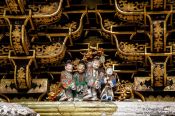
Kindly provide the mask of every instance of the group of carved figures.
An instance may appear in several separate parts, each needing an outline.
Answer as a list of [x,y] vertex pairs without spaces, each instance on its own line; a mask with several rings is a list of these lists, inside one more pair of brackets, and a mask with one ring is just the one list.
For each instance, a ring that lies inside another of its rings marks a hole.
[[76,72],[72,73],[73,71],[73,65],[71,62],[67,62],[65,66],[65,70],[61,72],[61,84],[63,88],[62,94],[60,94],[59,102],[60,101],[71,101],[94,100],[100,100],[98,99],[104,100],[108,100],[112,101],[114,98],[113,87],[117,86],[116,85],[116,77],[114,73],[113,72],[113,68],[111,67],[107,67],[105,72],[104,70],[101,66],[101,62],[100,60],[95,58],[91,62],[87,62],[87,64],[81,62],[77,65],[77,69]]
[[[97,50],[91,49],[86,53],[83,54],[84,56],[82,60],[67,61],[65,64],[65,70],[61,72],[60,81],[55,84],[50,85],[50,91],[48,95],[48,99],[52,101],[80,101],[87,100],[87,101],[91,100],[112,101],[117,99],[119,100],[123,100],[127,98],[128,94],[132,92],[132,89],[129,87],[125,87],[125,83],[120,82],[118,75],[113,70],[113,65],[115,62],[109,59],[105,61],[105,55],[102,48],[101,50],[100,48]],[[119,94],[115,97],[114,94]]]

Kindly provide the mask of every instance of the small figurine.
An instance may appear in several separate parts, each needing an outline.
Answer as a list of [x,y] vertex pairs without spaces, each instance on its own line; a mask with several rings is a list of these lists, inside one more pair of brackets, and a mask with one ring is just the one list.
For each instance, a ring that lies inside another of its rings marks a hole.
[[101,81],[101,84],[105,84],[105,86],[103,90],[102,91],[101,96],[101,100],[104,101],[112,101],[114,98],[113,88],[116,86],[116,77],[114,73],[113,75],[113,68],[112,67],[108,67],[106,70],[106,74],[105,79],[104,77]]
[[97,93],[100,89],[100,79],[101,79],[103,75],[103,71],[99,69],[101,68],[100,67],[101,63],[99,59],[95,58],[94,58],[92,62],[89,62],[87,68],[86,72],[88,87],[89,87],[88,91],[88,95],[87,95],[83,98],[86,100],[98,100]]
[[73,64],[69,61],[68,61],[65,66],[65,71],[62,71],[61,74],[61,83],[64,90],[65,91],[62,95],[60,99],[60,101],[64,101],[68,100],[69,101],[73,101],[73,96],[74,98],[73,94],[73,90],[76,90],[75,82],[74,82],[72,73],[73,71]]
[[77,101],[82,101],[84,96],[86,95],[87,91],[86,75],[85,72],[85,64],[83,63],[79,63],[77,66],[77,71],[73,76],[73,77],[75,81],[76,86],[76,90],[77,94],[76,95]]

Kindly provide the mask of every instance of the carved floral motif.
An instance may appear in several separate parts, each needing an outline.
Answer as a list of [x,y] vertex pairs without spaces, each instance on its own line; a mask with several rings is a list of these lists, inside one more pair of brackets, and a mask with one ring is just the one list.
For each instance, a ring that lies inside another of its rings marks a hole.
[[139,60],[143,60],[143,57],[139,55],[136,55],[136,53],[144,53],[144,45],[140,45],[136,43],[137,44],[129,44],[126,42],[120,42],[119,47],[122,51],[122,52],[127,53],[133,53],[133,55],[126,55],[122,53],[119,53],[119,56],[124,59],[127,60],[135,61]]
[[124,15],[118,12],[116,12],[117,17],[123,20],[128,21],[133,21],[131,22],[139,21],[139,22],[143,21],[143,15]]
[[37,13],[45,14],[49,14],[53,13],[57,10],[58,4],[56,3],[52,3],[49,5],[45,5],[41,6],[38,12]]
[[119,3],[118,1],[120,8],[124,11],[143,11],[144,6],[149,3],[145,2],[139,2],[141,3],[137,2],[129,2],[126,0],[119,0]]
[[59,12],[59,13],[54,16],[42,18],[35,18],[34,21],[36,24],[51,24],[56,22],[59,21],[60,16],[61,18],[62,11]]
[[15,0],[6,0],[6,2],[11,11],[15,12],[16,14],[18,11],[18,5]]
[[163,36],[164,30],[161,25],[161,22],[159,21],[155,21],[153,24],[153,29],[154,27],[153,31],[154,29],[154,49],[158,52],[160,52],[161,49],[162,51],[163,47]]
[[153,7],[155,8],[158,8],[163,7],[164,1],[165,0],[153,0],[153,5],[154,3]]
[[154,66],[153,72],[154,84],[156,86],[163,86],[164,82],[163,84],[164,80],[163,81],[164,77],[164,67],[159,64],[155,65]]
[[60,50],[62,45],[59,43],[55,43],[51,45],[46,46],[48,45],[44,45],[38,46],[40,45],[34,46],[32,47],[36,49],[36,51],[37,56],[51,55],[57,55],[57,54]]
[[110,30],[112,25],[115,25],[116,23],[112,21],[108,20],[110,19],[105,19],[104,22],[104,27],[108,30]]
[[21,25],[15,25],[14,30],[12,30],[12,36],[11,34],[12,42],[13,46],[16,52],[19,53],[23,53],[23,49],[21,45],[21,40],[22,36],[21,29]]
[[23,89],[27,88],[26,83],[26,75],[24,67],[20,67],[17,71],[17,81],[19,88],[23,88]]

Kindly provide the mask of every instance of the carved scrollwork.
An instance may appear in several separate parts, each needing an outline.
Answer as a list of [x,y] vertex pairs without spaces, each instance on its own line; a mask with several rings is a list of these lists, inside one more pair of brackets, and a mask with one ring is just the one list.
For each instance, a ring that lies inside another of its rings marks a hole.
[[143,15],[124,15],[118,12],[116,12],[117,17],[123,20],[128,21],[135,22],[136,21],[140,21],[138,22],[143,21]]
[[57,9],[58,7],[58,3],[54,2],[55,3],[51,3],[48,5],[41,5],[43,6],[39,5],[38,7],[38,11],[34,12],[34,14],[50,14],[54,13]]
[[[137,55],[137,53],[144,53],[144,48],[145,50],[144,45],[134,44],[129,44],[126,42],[120,42],[119,47],[122,52],[123,53],[119,53],[119,56],[124,59],[127,60],[134,61],[138,61],[136,60],[140,61],[143,60],[144,57]],[[130,55],[128,54],[127,56],[127,53],[131,53],[134,55]],[[124,53],[126,54],[123,54]]]
[[86,13],[83,13],[81,16],[79,24],[79,27],[74,31],[71,30],[71,34],[70,32],[71,38],[75,39],[79,37],[80,37],[81,34],[83,30],[83,19]]
[[65,54],[66,48],[62,45],[59,43],[55,43],[51,45],[46,46],[48,45],[44,45],[38,46],[40,45],[34,46],[32,47],[35,48],[36,52],[36,57],[40,59],[41,63],[45,64],[50,63],[56,62],[56,61],[60,62],[64,56]]
[[134,98],[133,88],[133,84],[123,80],[122,79],[121,83],[118,84],[115,92],[115,98],[120,101],[122,101],[126,99]]
[[143,15],[138,13],[139,14],[132,14],[132,15],[124,13],[125,12],[143,12],[144,10],[144,6],[145,6],[149,3],[147,2],[134,2],[136,1],[132,2],[128,2],[127,0],[116,0],[115,2],[116,10],[117,8],[116,13],[116,14],[118,17],[119,18],[123,20],[132,21],[140,21],[138,22],[143,21]]
[[34,19],[34,22],[37,24],[51,24],[56,22],[60,19],[62,12],[61,11],[56,15],[51,17],[39,18]]
[[8,55],[9,51],[11,48],[11,46],[9,45],[4,45],[0,46],[0,55]]
[[133,53],[140,52],[144,52],[144,45],[139,45],[138,43],[132,44],[127,43],[129,42],[120,42],[120,47],[122,51],[123,49],[123,52],[128,53]]
[[32,16],[34,19],[34,21],[37,25],[42,24],[51,24],[56,22],[61,18],[62,10],[61,8],[63,0],[59,0],[59,2],[50,3],[50,5],[46,5],[39,7],[37,7],[38,11],[34,12],[34,15]]
[[118,1],[117,4],[120,8],[121,10],[126,11],[143,11],[144,10],[144,6],[149,3],[147,2],[134,2],[136,1],[132,2],[128,2],[127,0],[116,0]]
[[105,26],[106,30],[110,30],[112,25],[116,25],[116,23],[112,21],[108,20],[110,19],[105,19],[104,22],[104,28]]
[[77,22],[73,21],[70,23],[66,24],[63,26],[61,27],[65,28],[66,28],[66,27],[71,29],[71,31],[75,31],[76,30],[78,26],[77,27]]

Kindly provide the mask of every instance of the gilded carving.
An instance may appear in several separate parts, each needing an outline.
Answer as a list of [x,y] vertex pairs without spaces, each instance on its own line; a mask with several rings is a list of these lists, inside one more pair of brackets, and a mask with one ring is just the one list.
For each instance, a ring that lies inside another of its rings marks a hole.
[[123,81],[119,82],[117,86],[115,87],[117,87],[115,93],[115,98],[120,101],[122,101],[126,99],[134,98],[133,88],[133,84],[127,81],[121,80]]
[[107,30],[111,30],[111,26],[116,25],[116,23],[112,21],[108,20],[110,19],[105,19],[104,22],[104,26]]
[[[123,53],[120,53],[119,51],[119,56],[124,59],[132,61],[143,60],[143,57],[135,54],[140,53],[144,53],[144,45],[140,45],[136,43],[137,44],[129,44],[126,42],[120,42],[119,47]],[[125,55],[128,53],[134,53],[131,55]]]
[[60,62],[64,57],[66,49],[64,46],[59,43],[53,43],[55,44],[47,45],[40,45],[42,46],[37,45],[32,47],[36,50],[36,54],[37,58],[40,58],[40,62],[44,64],[51,63],[53,63],[57,61]]
[[61,84],[59,83],[55,83],[57,84],[52,84],[50,87],[50,91],[49,89],[50,93],[49,91],[47,99],[51,101],[55,101],[60,98],[57,97],[61,97],[62,89]]
[[126,0],[118,0],[119,2],[118,1],[120,8],[124,11],[143,11],[144,6],[148,3],[146,2],[140,2],[142,3],[135,1],[137,2],[129,2]]
[[77,22],[73,21],[73,22],[66,24],[61,28],[65,28],[66,27],[71,29],[71,31],[75,31],[77,28]]
[[154,27],[153,31],[154,29],[154,49],[157,51],[155,52],[160,52],[161,49],[163,49],[163,36],[164,30],[161,25],[161,22],[159,21],[155,21],[153,24],[153,29]]
[[165,89],[164,87],[164,91],[174,91],[175,89],[175,78],[170,76],[168,77],[167,78],[167,83]]
[[141,77],[134,77],[134,90],[139,91],[153,91],[153,88],[151,86],[151,77],[143,77],[145,78]]
[[15,50],[15,52],[19,53],[23,53],[23,48],[21,44],[22,33],[21,32],[21,25],[15,25],[14,30],[12,30],[12,36],[11,34],[12,42],[13,46]]
[[24,67],[20,67],[17,71],[17,79],[18,87],[23,89],[27,88],[26,83],[26,71],[25,73],[26,69],[25,71]]
[[50,14],[54,13],[57,9],[58,5],[57,3],[50,3],[50,5],[47,5],[39,6],[39,10],[36,12],[33,13],[44,14]]
[[153,73],[153,77],[155,81],[154,80],[154,85],[158,87],[165,85],[164,84],[164,67],[159,64],[155,65],[154,64]]
[[50,17],[40,18],[35,18],[34,21],[37,25],[42,24],[51,24],[56,22],[59,21],[60,18],[62,14],[62,11],[59,12],[55,15]]
[[6,2],[7,6],[11,9],[10,10],[16,13],[18,12],[18,5],[15,0],[6,0]]
[[154,8],[158,8],[163,7],[164,1],[165,0],[153,0],[153,2],[154,6],[153,4]]
[[[151,91],[150,94],[159,89],[162,94],[166,91],[175,91],[174,78],[170,76],[174,74],[175,51],[174,34],[174,16],[175,12],[174,5],[172,0],[146,0],[142,1],[134,0],[107,0],[97,0],[93,10],[91,4],[84,2],[89,0],[75,2],[68,0],[6,0],[0,2],[0,75],[4,75],[0,79],[0,93],[5,94],[9,93],[19,95],[19,93],[26,90],[25,94],[26,98],[19,98],[11,96],[12,101],[27,101],[25,100],[37,101],[33,98],[30,98],[30,94],[43,94],[40,98],[47,92],[47,84],[50,89],[47,100],[52,101],[58,100],[64,93],[60,83],[65,84],[61,79],[65,77],[71,77],[72,88],[76,90],[76,98],[81,97],[75,100],[105,100],[110,101],[114,100],[122,101],[134,98],[134,93],[138,91]],[[73,59],[73,67],[71,72],[60,72],[64,67],[65,60]],[[31,78],[31,74],[37,78],[46,78],[49,80],[36,80]],[[160,100],[165,98],[160,96],[153,98],[147,98],[147,100],[156,99]],[[64,92],[71,90],[67,86]],[[77,83],[72,87],[74,79]],[[50,78],[47,76],[50,75],[55,75]],[[81,98],[85,95],[87,99]],[[129,82],[124,81],[125,77]],[[162,62],[166,56],[166,61]],[[58,80],[57,84],[54,80]],[[70,82],[70,79],[65,80]],[[166,100],[170,97],[165,97]],[[76,58],[82,60],[75,60]],[[30,74],[30,68],[32,71]],[[109,58],[113,61],[112,63]]]
[[139,22],[143,21],[143,15],[124,15],[118,12],[116,12],[116,16],[121,19],[127,21],[133,21],[131,22],[139,21]]
[[3,45],[1,46],[0,47],[0,55],[7,55],[8,54],[10,49],[11,49],[11,46],[9,45]]
[[17,93],[17,89],[16,91],[14,84],[14,79],[10,80],[11,79],[1,79],[0,84],[0,93]]

